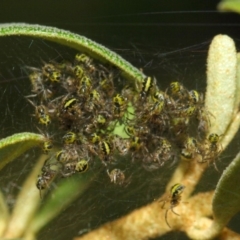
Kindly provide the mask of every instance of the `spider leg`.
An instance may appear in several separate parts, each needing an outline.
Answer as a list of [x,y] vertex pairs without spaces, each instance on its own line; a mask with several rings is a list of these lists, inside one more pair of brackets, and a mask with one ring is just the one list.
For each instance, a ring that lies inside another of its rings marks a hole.
[[216,163],[216,159],[214,159],[213,163],[214,167],[216,170],[216,171],[220,173],[220,172],[217,167]]
[[40,195],[40,199],[42,200],[43,198],[42,193],[42,189],[40,187],[39,191]]
[[173,210],[175,206],[171,206],[173,207],[170,207],[171,211],[176,215],[181,216]]
[[170,229],[171,227],[169,223],[168,224],[167,216],[169,208],[168,208],[165,213],[165,218],[166,224],[167,224]]
[[164,200],[159,201],[164,203],[163,204],[161,208],[164,209],[164,208],[166,201]]

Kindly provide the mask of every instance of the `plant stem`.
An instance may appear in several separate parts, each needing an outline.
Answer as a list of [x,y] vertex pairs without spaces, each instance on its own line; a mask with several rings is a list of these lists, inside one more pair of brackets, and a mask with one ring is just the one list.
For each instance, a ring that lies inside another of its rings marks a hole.
[[[172,228],[170,229],[166,223],[165,218],[165,211],[167,210],[162,208],[162,203],[156,201],[146,206],[136,210],[126,216],[104,225],[98,229],[91,232],[90,233],[78,238],[75,238],[75,240],[85,240],[89,239],[94,240],[102,240],[106,239],[117,240],[137,240],[155,238],[159,236],[163,235],[170,231],[175,230],[186,230],[194,221],[196,219],[203,214],[206,216],[211,214],[211,203],[213,192],[199,194],[186,202],[181,203],[174,209],[180,216],[175,215],[170,210],[168,213],[168,221]],[[162,200],[165,198],[161,198]]]

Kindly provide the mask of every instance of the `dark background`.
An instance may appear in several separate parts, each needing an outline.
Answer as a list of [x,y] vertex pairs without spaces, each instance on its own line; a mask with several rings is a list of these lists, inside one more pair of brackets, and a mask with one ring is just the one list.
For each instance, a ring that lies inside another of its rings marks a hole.
[[[163,0],[141,1],[113,1],[109,0],[103,1],[61,1],[2,1],[0,4],[0,23],[15,22],[23,22],[53,26],[69,30],[78,33],[98,42],[101,43],[122,55],[138,67],[142,67],[147,74],[154,74],[165,88],[164,81],[176,79],[183,81],[187,81],[189,72],[196,75],[192,77],[201,79],[199,73],[204,72],[203,65],[198,64],[199,69],[189,66],[198,61],[205,61],[207,51],[209,42],[215,34],[229,34],[237,43],[239,38],[239,15],[232,13],[222,13],[216,12],[216,8],[218,1],[213,0],[209,1],[193,1],[189,0],[181,1],[174,0],[168,1]],[[192,82],[192,85],[197,84]]]
[[205,60],[209,42],[217,34],[229,34],[237,43],[239,38],[239,22],[240,16],[233,13],[222,13],[216,12],[216,8],[218,1],[196,1],[186,0],[181,2],[176,0],[168,1],[163,0],[141,1],[113,1],[109,0],[103,1],[60,1],[2,1],[0,4],[0,23],[21,22],[54,26],[75,32],[103,44],[122,55],[137,66],[143,68],[146,74],[154,74],[162,83],[166,80],[176,78],[182,81],[185,81],[189,65],[191,65],[194,57],[195,61]]
[[[167,87],[170,81],[177,80],[192,88],[204,91],[206,83],[205,73],[207,52],[210,41],[217,34],[227,34],[233,38],[238,46],[240,35],[239,29],[240,25],[240,16],[233,13],[220,13],[216,11],[217,1],[213,0],[209,1],[175,0],[167,1],[163,0],[133,1],[115,1],[111,0],[101,1],[24,1],[0,1],[0,23],[23,22],[53,26],[71,31],[87,37],[117,52],[136,66],[143,69],[146,74],[155,76],[158,80],[159,85],[163,88]],[[129,194],[128,190],[122,189],[117,191],[100,181],[88,191],[84,197],[73,204],[41,232],[38,239],[71,239],[84,229],[96,227],[107,221],[114,219],[154,199],[159,193],[159,188],[163,192],[168,176],[158,177],[159,172],[148,175],[140,171],[139,182],[135,181],[136,185],[141,186],[140,190]],[[41,63],[40,59],[47,61],[62,56],[67,57],[74,56],[74,51],[42,40],[20,37],[0,38],[0,88],[2,92],[0,113],[2,117],[1,125],[2,129],[1,138],[17,131],[33,130],[26,123],[30,116],[29,107],[22,97],[29,92],[29,85],[23,67],[27,65],[39,67]],[[13,164],[7,167],[0,175],[2,182],[1,187],[5,188],[10,180],[20,184],[24,177],[24,173],[30,171],[32,165],[23,161],[17,167]],[[203,191],[213,189],[221,175],[211,168],[206,174],[205,178],[199,183],[198,190]],[[232,147],[217,167],[222,171],[235,154]],[[173,233],[158,239],[187,239],[180,233]],[[238,222],[238,215],[231,222],[231,228],[240,232],[234,224]],[[148,179],[143,184],[140,179]],[[25,169],[19,172],[19,166]],[[237,139],[235,145],[239,147]],[[113,212],[118,208],[120,212]],[[20,98],[24,101],[15,101]],[[101,209],[103,205],[107,207]]]

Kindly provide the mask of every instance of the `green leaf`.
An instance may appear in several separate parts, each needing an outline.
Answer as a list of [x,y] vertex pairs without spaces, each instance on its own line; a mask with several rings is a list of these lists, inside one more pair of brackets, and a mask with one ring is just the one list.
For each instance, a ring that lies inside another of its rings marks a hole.
[[25,180],[17,197],[14,208],[11,215],[4,233],[4,237],[10,239],[14,238],[21,237],[24,232],[28,229],[29,223],[31,222],[34,215],[38,209],[41,201],[39,191],[36,186],[37,177],[46,159],[46,155],[41,155],[34,167],[28,176]]
[[59,185],[55,190],[51,192],[51,194],[46,201],[43,206],[38,212],[32,220],[30,225],[27,231],[26,236],[30,235],[34,235],[43,227],[48,223],[54,218],[65,208],[80,195],[81,195],[88,186],[93,176],[92,172],[83,173],[75,174],[71,178],[65,179]]
[[131,64],[114,52],[99,44],[83,36],[78,35],[73,33],[69,31],[63,30],[53,27],[29,24],[19,23],[14,23],[12,24],[0,24],[0,36],[10,36],[15,35],[20,36],[22,35],[41,38],[56,42],[87,53],[87,54],[104,62],[108,62],[119,68],[127,78],[134,81],[135,80],[142,81],[145,77],[145,75]]
[[0,217],[0,235],[1,237],[7,225],[9,218],[10,213],[8,208],[7,203],[1,191],[0,192],[0,214],[1,212]]
[[238,0],[224,0],[220,2],[217,7],[219,9],[217,10],[224,11],[231,11],[235,12],[240,13],[240,1]]
[[240,152],[231,163],[224,171],[217,185],[213,199],[212,208],[213,206],[214,219],[215,225],[218,225],[220,227],[224,227],[227,223],[240,209],[240,186],[239,182],[240,162]]
[[0,170],[7,164],[18,157],[26,151],[32,148],[33,147],[37,146],[42,143],[45,139],[43,135],[33,133],[25,132],[23,133],[18,133],[0,140]]
[[[125,129],[125,124],[123,123],[117,122],[114,128],[113,133],[114,134],[120,136],[122,138],[129,138],[129,135],[126,134]],[[129,119],[133,119],[135,117],[134,112],[134,108],[130,102],[127,109],[127,111],[124,116],[125,120]]]

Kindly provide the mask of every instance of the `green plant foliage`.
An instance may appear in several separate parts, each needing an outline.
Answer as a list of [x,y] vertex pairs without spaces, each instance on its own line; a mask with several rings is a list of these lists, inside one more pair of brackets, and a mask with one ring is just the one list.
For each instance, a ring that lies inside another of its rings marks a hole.
[[238,0],[222,0],[217,7],[220,11],[231,11],[235,12],[240,13],[240,1]]
[[0,170],[7,164],[18,157],[26,151],[41,144],[44,140],[44,138],[42,135],[33,133],[26,132],[24,133],[19,133],[0,140]]
[[133,66],[128,62],[122,58],[122,57],[101,45],[83,36],[67,31],[52,27],[38,25],[18,23],[11,24],[0,24],[0,36],[13,36],[15,35],[20,36],[24,36],[37,37],[48,40],[65,45],[83,52],[85,52],[94,58],[96,58],[104,62],[108,62],[122,70],[123,74],[128,78],[132,80],[136,80],[140,81],[144,79],[145,75],[139,70]]
[[63,181],[59,184],[58,188],[53,191],[52,196],[46,199],[46,201],[43,206],[39,210],[32,220],[30,225],[29,225],[26,233],[25,234],[26,236],[35,234],[42,228],[47,224],[54,218],[64,209],[80,195],[82,194],[89,184],[92,177],[92,172],[80,176],[78,175],[73,176],[71,179]]
[[240,152],[231,163],[224,171],[217,185],[214,196],[212,206],[213,204],[214,221],[219,225],[222,227],[226,225],[229,220],[239,211],[240,211],[240,186],[239,182],[240,162]]

